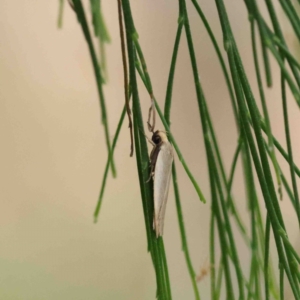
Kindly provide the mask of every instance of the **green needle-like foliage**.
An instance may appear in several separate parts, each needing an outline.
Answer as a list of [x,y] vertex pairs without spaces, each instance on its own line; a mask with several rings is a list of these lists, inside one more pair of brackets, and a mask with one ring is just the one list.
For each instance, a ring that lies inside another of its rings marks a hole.
[[[89,28],[81,0],[73,0],[74,10],[76,13],[78,20],[81,25],[90,53],[94,70],[98,93],[99,95],[99,99],[101,110],[101,120],[104,127],[106,143],[108,151],[110,153],[111,146],[107,117],[106,107],[103,89],[103,79],[101,71],[100,65],[97,58]],[[116,172],[113,159],[111,161],[111,167],[113,176],[116,177]]]
[[62,28],[63,13],[64,7],[64,0],[59,0],[59,9],[57,21],[57,26],[59,29]]
[[[299,270],[300,256],[289,239],[290,234],[285,227],[286,217],[281,209],[280,201],[283,197],[283,188],[289,198],[300,226],[300,203],[297,181],[300,176],[300,171],[294,161],[296,154],[293,152],[289,111],[289,103],[294,100],[300,107],[300,63],[287,44],[275,7],[275,0],[264,0],[268,15],[262,15],[259,0],[244,0],[248,15],[255,73],[257,86],[250,85],[231,26],[227,12],[231,7],[222,0],[215,0],[215,6],[222,31],[224,50],[220,45],[201,6],[200,1],[192,0],[189,9],[193,10],[202,22],[209,37],[224,76],[236,126],[237,142],[228,174],[225,165],[212,117],[214,113],[209,107],[209,101],[205,95],[205,88],[199,79],[206,75],[197,65],[197,57],[202,54],[195,51],[194,40],[198,28],[191,26],[187,6],[188,0],[178,0],[178,22],[173,24],[176,29],[173,51],[170,55],[170,66],[163,113],[154,96],[155,87],[152,83],[142,45],[139,40],[131,9],[135,1],[121,0],[122,10],[125,25],[126,49],[129,82],[128,88],[132,106],[135,152],[148,246],[155,272],[157,288],[156,295],[158,299],[172,300],[171,284],[168,272],[167,258],[162,237],[156,238],[152,225],[153,219],[153,182],[148,180],[150,175],[148,151],[144,128],[148,117],[142,115],[138,81],[139,76],[151,100],[147,105],[155,104],[155,109],[167,133],[177,156],[201,201],[211,206],[209,246],[210,260],[210,281],[211,299],[243,300],[254,299],[284,299],[284,289],[292,290],[294,298],[300,300],[300,274]],[[180,57],[178,50],[181,44],[187,45],[194,83],[199,119],[202,129],[199,139],[203,139],[205,149],[200,151],[206,154],[210,191],[209,195],[204,195],[199,183],[190,171],[170,126],[172,118],[171,109],[176,64]],[[113,154],[126,113],[124,106],[111,146],[109,135],[103,85],[106,72],[104,44],[111,40],[104,22],[105,13],[101,10],[101,0],[89,0],[93,20],[88,24],[81,0],[72,0],[71,4],[82,28],[91,56],[97,84],[108,155],[97,206],[94,214],[95,222],[98,218],[110,167],[115,175]],[[197,284],[195,271],[188,243],[189,236],[184,224],[184,213],[181,203],[180,186],[175,165],[173,162],[172,177],[182,248],[195,299],[200,300],[201,289]],[[286,146],[279,143],[272,130],[272,120],[269,115],[269,100],[265,89],[275,85],[280,86],[281,92],[283,123]],[[276,0],[292,27],[295,39],[300,40],[300,18],[294,2],[290,0]],[[240,162],[242,167],[245,186],[245,198],[236,199],[234,186],[236,168]],[[239,231],[251,257],[246,275],[246,266],[241,257],[240,237],[237,237],[235,227]],[[274,81],[270,67],[270,55],[280,70],[280,81]],[[237,209],[237,201],[242,202],[248,210],[249,226]],[[94,37],[98,38],[100,54],[97,58],[89,27],[93,27]],[[61,27],[64,1],[60,0],[59,7],[58,27]],[[277,257],[271,257],[270,246],[273,239],[276,246]],[[289,168],[289,174],[283,174],[285,162]],[[255,96],[253,92],[258,87],[259,97]],[[262,48],[258,49],[257,41],[259,39]],[[288,91],[293,99],[287,97]]]

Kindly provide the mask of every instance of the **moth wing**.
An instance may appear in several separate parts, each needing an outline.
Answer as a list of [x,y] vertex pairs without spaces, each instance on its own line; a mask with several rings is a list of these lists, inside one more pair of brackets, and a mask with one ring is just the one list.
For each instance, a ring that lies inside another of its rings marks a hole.
[[170,182],[171,176],[173,157],[173,150],[172,146],[169,142],[165,142],[160,146],[160,150],[157,157],[155,166],[154,183],[154,217],[153,226],[157,237],[162,236],[163,232],[164,221],[166,205],[167,201]]

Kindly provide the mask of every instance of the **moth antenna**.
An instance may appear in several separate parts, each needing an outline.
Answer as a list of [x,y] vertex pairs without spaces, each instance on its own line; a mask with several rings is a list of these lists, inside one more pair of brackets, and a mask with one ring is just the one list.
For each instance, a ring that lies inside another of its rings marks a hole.
[[[150,95],[151,99],[151,105],[149,109],[148,116],[148,122],[147,120],[148,130],[151,132],[153,132],[155,127],[156,118],[155,103],[153,94]],[[150,122],[151,118],[151,114],[152,116],[152,126]]]
[[[153,125],[152,127],[149,121],[147,121],[148,130],[153,133],[154,129]],[[150,114],[150,113],[149,112],[149,114]]]
[[149,140],[149,137],[139,128],[140,131],[144,136],[147,140],[153,147],[156,146],[150,138]]

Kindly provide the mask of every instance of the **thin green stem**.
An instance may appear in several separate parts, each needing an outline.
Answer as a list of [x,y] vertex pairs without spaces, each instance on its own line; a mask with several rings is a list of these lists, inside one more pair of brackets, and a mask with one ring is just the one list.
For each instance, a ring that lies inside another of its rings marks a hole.
[[[215,37],[207,20],[201,8],[196,0],[191,0],[203,23],[208,33],[221,65],[222,70],[225,78],[231,101],[236,122],[238,125],[238,117],[235,99],[231,83],[225,63],[219,47]],[[214,150],[215,150],[218,161],[218,164],[221,172],[223,183],[226,188],[227,184],[227,181],[225,172],[220,153],[218,145],[216,139],[210,116],[207,106],[206,105],[207,115],[207,121],[210,133],[212,138]],[[233,203],[231,195],[229,195],[229,199],[232,204],[232,212],[242,232],[244,237],[247,239],[244,235],[245,231],[244,232],[243,227],[241,220]]]
[[[214,213],[215,214],[217,223],[220,242],[220,245],[222,254],[222,264],[224,267],[225,280],[226,284],[226,289],[227,299],[235,300],[234,294],[231,277],[228,259],[228,255],[229,255],[227,243],[225,235],[223,233],[223,224],[220,211],[217,197],[215,184],[214,179],[214,175],[211,169],[209,173],[210,175],[211,192],[212,196],[212,205]],[[218,290],[217,288],[216,293]]]
[[278,232],[278,233],[281,237],[283,240],[283,241],[286,246],[290,251],[290,252],[293,256],[293,258],[297,260],[298,264],[300,263],[300,257],[296,250],[294,248],[291,244],[287,237],[287,236],[284,230],[282,229],[281,228]]
[[[280,174],[282,181],[284,187],[290,199],[293,206],[294,206],[295,212],[297,212],[296,207],[295,201],[292,190],[291,189],[288,183],[286,178],[283,173],[281,169],[278,164]],[[267,142],[265,142],[265,146],[269,156],[271,158],[270,152],[268,147]]]
[[240,153],[240,151],[242,147],[242,143],[243,143],[242,139],[239,139],[238,142],[238,144],[234,153],[234,155],[233,160],[231,164],[231,168],[228,182],[227,187],[227,201],[228,205],[232,205],[230,204],[229,203],[230,199],[229,194],[230,196],[233,180],[235,171],[237,163],[238,158]]
[[278,47],[280,51],[284,56],[286,58],[290,60],[293,65],[295,65],[299,70],[300,68],[300,64],[297,60],[291,53],[286,46],[282,44],[278,38],[273,35],[272,42]]
[[216,52],[218,58],[223,72],[230,97],[236,122],[238,122],[238,114],[236,105],[235,98],[230,77],[227,70],[225,62],[220,49],[217,42],[212,30],[201,8],[196,0],[191,0],[204,25],[211,40],[214,48]]
[[[284,228],[283,220],[276,194],[269,165],[267,158],[261,133],[259,123],[259,119],[256,106],[254,101],[253,96],[245,76],[241,62],[237,52],[235,52],[235,59],[238,66],[237,70],[242,83],[251,117],[253,122],[253,126],[258,146],[262,164],[262,173],[256,172],[259,174],[259,178],[266,202],[271,203],[266,206],[270,215],[271,222],[274,230],[280,226]],[[294,281],[290,268],[290,261],[287,262],[284,256],[284,253],[280,243],[280,241],[277,237],[276,245],[277,243],[280,259],[284,264],[286,273],[287,273],[291,286],[295,295],[298,295],[299,291]],[[258,169],[260,164],[258,160],[255,164],[258,172]],[[245,114],[246,110],[243,107],[243,113]],[[254,152],[255,147],[253,144],[252,148]],[[248,135],[250,138],[250,131]],[[272,197],[272,203],[270,198],[270,197]],[[242,101],[239,102],[243,103]]]
[[184,19],[180,18],[178,20],[178,24],[176,36],[172,55],[171,64],[169,72],[165,101],[164,110],[164,116],[167,123],[170,128],[171,122],[170,123],[171,106],[172,99],[173,85],[174,77],[178,51],[180,43],[181,36],[183,25],[183,20]]
[[[146,81],[147,85],[148,92],[150,96],[151,102],[151,104],[148,115],[148,122],[147,120],[148,129],[150,132],[154,132],[156,119],[154,99],[155,99],[152,86],[151,80],[148,71],[147,65],[141,48],[138,39],[138,34],[135,32],[132,36],[133,41],[143,70],[144,80]],[[151,122],[151,115],[152,117],[152,125]]]
[[287,17],[291,24],[298,39],[299,41],[300,39],[300,29],[299,24],[300,26],[300,21],[298,16],[294,8],[289,0],[279,0],[280,3],[283,9],[287,16]]
[[[247,103],[251,116],[261,159],[262,165],[262,170],[260,170],[260,164],[256,152],[254,143],[252,146],[253,141],[248,126],[247,122],[244,122],[248,137],[251,150],[264,197],[267,207],[274,233],[280,227],[284,228],[284,225],[276,194],[273,183],[269,165],[264,147],[264,145],[260,130],[258,113],[253,96],[244,72],[240,57],[239,56],[230,29],[227,34],[231,35],[232,42],[234,50],[234,59],[237,66],[238,74],[242,84],[246,98]],[[283,249],[279,236],[275,234],[275,240],[280,261],[283,263],[285,270],[295,297],[299,297],[299,291],[298,287],[295,283],[291,270],[291,265],[290,254],[287,261],[283,251],[287,249]],[[246,111],[243,101],[240,101],[244,117],[242,118],[246,118]],[[223,1],[222,0],[217,1],[222,4],[224,10]],[[270,195],[273,198],[271,203]],[[222,12],[226,14],[225,10]]]
[[[271,19],[274,30],[278,38],[279,38],[283,45],[286,45],[286,43],[276,14],[275,9],[273,5],[272,0],[265,0],[266,5]],[[288,60],[289,64],[295,79],[297,83],[298,87],[300,87],[300,77],[298,72],[295,67],[291,62],[288,58]],[[268,46],[268,45],[272,47],[274,53],[273,54],[275,53],[275,49],[269,41],[265,38],[266,45]],[[256,7],[257,12],[259,16],[258,17],[262,19],[259,13],[258,13],[258,9],[256,3],[257,2],[254,2]],[[263,25],[264,29],[268,27],[267,26],[266,23],[262,20]],[[264,33],[265,37],[267,37],[266,33]],[[277,58],[275,57],[278,62],[278,55]]]
[[[273,141],[275,146],[280,153],[290,166],[292,166],[293,170],[296,174],[299,178],[300,176],[300,170],[294,162],[293,161],[290,165],[289,156],[287,152],[286,152],[277,139],[273,136]],[[261,122],[261,129],[265,132],[266,132],[266,128],[264,123],[262,119]]]
[[100,65],[102,69],[102,81],[103,83],[107,82],[108,78],[106,63],[106,52],[105,45],[106,43],[110,43],[110,37],[105,23],[104,18],[102,13],[101,2],[100,0],[90,0],[90,4],[92,12],[92,20],[94,27],[95,36],[98,38],[99,44],[99,59]]
[[281,80],[282,100],[283,109],[284,121],[285,133],[286,137],[286,141],[288,152],[290,171],[294,196],[295,201],[296,211],[298,218],[299,226],[300,224],[300,205],[298,192],[295,174],[293,170],[292,163],[293,165],[293,156],[291,140],[290,134],[289,123],[288,111],[286,95],[284,78],[281,75]]
[[[219,198],[223,214],[227,233],[229,239],[230,249],[232,253],[232,260],[234,264],[236,272],[237,279],[238,281],[240,294],[239,298],[244,300],[244,291],[243,286],[244,284],[242,279],[243,277],[242,271],[239,260],[238,253],[236,247],[232,230],[227,210],[226,205],[225,199],[223,194],[219,178],[216,165],[214,159],[211,159],[211,166],[213,170],[215,178],[215,181],[219,196]],[[210,158],[213,158],[212,154]]]
[[160,237],[156,240],[158,241],[158,245],[161,255],[162,261],[162,265],[164,270],[164,274],[167,290],[167,299],[171,299],[172,298],[171,293],[171,289],[169,275],[168,271],[167,262],[164,245],[162,237]]
[[284,300],[284,270],[283,266],[280,265],[279,267],[280,273],[280,300]]
[[[177,179],[177,174],[175,164],[173,161],[172,170],[172,175],[174,191],[178,219],[181,237],[182,247],[185,257],[189,273],[191,279],[196,300],[200,300],[200,296],[197,285],[195,273],[192,264],[189,252],[186,235],[183,217],[180,197],[178,184]],[[170,117],[172,97],[173,83],[178,52],[183,24],[179,17],[177,31],[175,41],[170,68],[167,89],[165,101],[164,114],[165,120],[170,129]]]
[[260,72],[259,64],[256,47],[256,41],[255,34],[254,21],[252,21],[251,24],[251,31],[252,49],[254,58],[254,62],[256,74],[257,82],[259,90],[260,97],[263,110],[263,114],[265,121],[266,127],[266,131],[268,138],[268,146],[270,149],[271,156],[273,163],[276,176],[277,180],[280,197],[281,199],[282,197],[280,175],[280,174],[278,170],[278,165],[275,152],[274,150],[274,146],[272,137],[272,133],[270,120],[264,92],[261,79]]
[[[267,43],[267,45],[277,62],[281,70],[284,77],[287,82],[294,97],[299,107],[300,107],[300,95],[299,90],[294,82],[291,77],[288,71],[284,65],[284,63],[280,55],[274,47],[272,42],[268,40]],[[293,65],[292,65],[293,67],[295,66]],[[295,71],[298,72],[298,70]]]
[[137,84],[135,69],[135,53],[134,44],[132,40],[132,36],[135,32],[129,0],[123,0],[122,3],[126,30],[127,48],[129,67],[129,72],[132,89],[133,108],[134,132],[137,165],[138,169],[141,192],[143,204],[146,227],[147,233],[148,243],[156,274],[157,288],[157,295],[158,299],[167,300],[172,299],[168,274],[168,269],[161,237],[157,239],[152,228],[153,216],[153,194],[152,181],[148,182],[149,174],[149,163],[147,143],[143,135],[141,137],[141,131],[144,135],[144,129]]
[[269,58],[266,45],[265,42],[265,34],[263,30],[263,24],[254,1],[249,0],[245,0],[245,3],[247,7],[248,11],[248,18],[250,22],[250,23],[254,23],[254,20],[256,20],[258,26],[261,44],[263,58],[266,76],[267,86],[270,87],[272,86],[272,80],[271,75]]
[[264,263],[264,270],[265,296],[265,300],[269,300],[270,299],[269,282],[269,255],[270,237],[270,220],[268,216],[267,216],[266,220],[265,239],[265,244]]
[[194,270],[192,264],[189,252],[186,235],[182,211],[180,198],[177,180],[177,175],[175,165],[175,163],[173,163],[172,170],[173,184],[175,197],[177,212],[181,237],[182,246],[182,250],[184,253],[189,273],[192,283],[195,296],[195,299],[200,300],[200,296],[197,285],[196,279],[196,275]]
[[[84,8],[83,8],[81,0],[73,0],[74,8],[78,19],[82,27],[83,32],[88,45],[91,57],[95,75],[101,110],[101,117],[102,123],[104,127],[106,143],[108,152],[109,153],[111,148],[110,143],[110,138],[107,117],[106,106],[105,101],[102,84],[102,78],[101,71],[93,44],[92,40],[87,21],[85,15]],[[111,161],[111,168],[113,177],[116,177],[116,171],[113,158]]]
[[[221,184],[220,183],[214,156],[211,154],[213,153],[208,134],[209,134],[207,122],[207,109],[203,93],[199,79],[198,71],[192,37],[186,5],[184,0],[181,1],[184,15],[185,23],[185,28],[191,63],[193,71],[194,80],[200,115],[202,123],[202,129],[203,133],[206,152],[209,167],[211,186],[212,184],[212,175],[214,178],[214,186],[217,190],[219,197],[226,224],[226,228],[230,242],[231,249],[233,257],[233,261],[236,269],[240,295],[240,299],[244,299],[243,281],[242,280],[241,271],[233,237],[232,234],[229,219],[227,213],[224,196],[223,196]],[[214,193],[216,193],[215,189],[212,189]],[[233,294],[229,296],[233,297]]]
[[296,206],[295,201],[292,190],[291,189],[289,186],[289,185],[286,178],[283,174],[282,172],[281,175],[281,176],[283,184],[288,195],[295,210],[296,212]]
[[[238,227],[244,239],[246,244],[249,246],[250,244],[250,240],[245,226],[242,220],[242,219],[237,211],[236,206],[234,200],[230,196],[232,185],[238,157],[243,145],[243,140],[240,138],[236,149],[234,155],[233,161],[231,165],[231,169],[229,179],[227,186],[227,193],[226,204],[236,221]],[[253,188],[250,188],[251,191],[251,195],[256,198],[256,196]],[[252,186],[252,183],[249,183],[249,175],[247,175],[247,180],[249,187]],[[247,172],[248,168],[245,172],[246,174]]]
[[62,28],[63,20],[64,3],[64,0],[59,0],[59,9],[57,21],[57,26],[60,30]]
[[256,207],[257,203],[255,201],[251,201],[250,203],[251,221],[251,233],[252,238],[251,243],[252,257],[251,261],[252,261],[251,265],[251,269],[249,281],[249,288],[248,299],[250,299],[250,293],[252,285],[253,283],[255,286],[254,292],[253,294],[255,295],[255,299],[259,300],[260,299],[259,294],[256,287],[257,287],[256,282],[259,275],[258,268],[258,241],[256,225],[257,221],[256,220]]
[[213,207],[211,207],[210,227],[209,241],[210,263],[211,268],[210,277],[210,283],[211,299],[214,300],[216,299],[216,278],[215,255],[215,217]]
[[124,119],[126,111],[125,106],[122,111],[120,119],[118,123],[116,133],[115,133],[111,149],[108,155],[107,161],[103,177],[100,192],[97,204],[94,213],[94,222],[98,222],[97,221],[101,207],[102,202],[108,173],[110,162],[113,156],[114,151],[119,135]]
[[[266,156],[259,126],[259,120],[257,116],[257,109],[250,89],[239,57],[229,23],[223,0],[216,0],[217,6],[222,27],[225,44],[228,55],[230,65],[240,111],[244,129],[247,137],[258,176],[268,211],[270,214],[271,222],[275,229],[280,227],[280,223],[284,223],[283,222],[280,210],[278,212],[278,202],[275,200],[275,206],[274,208],[269,194],[271,191],[272,198],[276,199],[276,193],[275,193],[270,170]],[[244,101],[243,93],[241,89],[241,83],[242,83],[247,102],[253,122],[256,137],[262,161],[263,170],[261,168],[260,163],[250,128],[247,122],[247,110]],[[292,288],[295,295],[297,295],[298,291],[293,279],[287,262],[284,256],[283,249],[279,237],[275,235],[275,239],[279,255],[284,264]],[[268,181],[268,186],[265,180],[265,177]]]
[[121,45],[122,59],[123,66],[124,82],[124,87],[125,105],[128,118],[129,126],[128,124],[130,135],[130,156],[133,156],[134,149],[133,142],[133,136],[132,119],[130,106],[129,99],[129,94],[128,90],[129,88],[128,77],[128,73],[126,55],[126,50],[124,32],[122,6],[121,0],[118,0],[118,10],[119,28]]
[[[231,101],[236,122],[238,125],[238,117],[235,99],[231,83],[225,63],[219,47],[214,35],[208,22],[202,10],[196,0],[191,0],[203,23],[208,33],[221,65],[222,70],[225,78]],[[227,184],[227,181],[224,168],[221,157],[219,149],[214,132],[209,112],[206,106],[207,114],[207,121],[210,133],[212,138],[214,150],[215,150],[218,161],[218,164],[221,172],[223,183],[226,188]],[[229,199],[232,205],[232,212],[243,235],[246,241],[249,239],[245,236],[245,232],[244,227],[238,214],[233,201],[231,195],[229,195]]]
[[223,269],[222,257],[221,260],[219,264],[219,268],[218,272],[217,281],[215,292],[215,297],[214,299],[218,300],[220,299],[221,289],[223,273],[223,271],[224,267]]

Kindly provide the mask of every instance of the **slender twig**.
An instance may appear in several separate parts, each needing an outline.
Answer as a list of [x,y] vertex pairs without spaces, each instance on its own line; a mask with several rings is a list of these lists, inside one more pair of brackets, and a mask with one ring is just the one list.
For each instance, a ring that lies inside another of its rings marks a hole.
[[[259,122],[258,111],[248,82],[242,64],[231,30],[228,18],[223,1],[221,0],[216,0],[216,2],[221,22],[229,60],[235,87],[238,97],[237,96],[240,111],[242,115],[241,119],[243,123],[258,176],[273,229],[275,231],[282,227],[284,228],[284,224],[275,191],[265,149],[260,130]],[[279,235],[275,235],[275,240],[281,263],[282,262],[291,286],[295,296],[298,296],[299,291],[295,284],[293,276],[291,272],[291,263],[290,259],[287,261],[284,254],[285,249],[282,246]],[[260,165],[260,162],[254,141],[247,120],[247,111],[243,95],[244,93],[251,116],[262,165]],[[270,196],[272,196],[272,202],[270,197]]]
[[110,162],[114,152],[115,148],[119,135],[124,119],[126,110],[125,111],[126,107],[124,107],[119,121],[117,127],[116,133],[115,133],[111,149],[110,153],[108,155],[107,161],[103,177],[100,192],[97,204],[94,213],[94,222],[97,222],[103,198],[108,173]]
[[59,10],[57,22],[57,26],[60,30],[62,27],[63,18],[64,4],[64,0],[59,0]]
[[254,20],[252,20],[251,23],[251,33],[252,49],[253,55],[256,74],[257,82],[259,90],[260,97],[263,110],[263,115],[265,120],[266,128],[266,132],[268,136],[268,146],[270,149],[271,157],[274,167],[277,181],[278,185],[278,189],[280,197],[280,199],[282,199],[282,195],[281,184],[279,169],[274,148],[274,144],[273,143],[271,125],[267,106],[261,78],[258,57],[256,47],[255,27]]
[[[180,231],[181,237],[182,247],[185,257],[187,266],[192,283],[195,296],[195,300],[200,300],[200,296],[196,280],[195,272],[192,264],[188,246],[182,210],[181,205],[181,201],[179,192],[179,188],[177,180],[177,174],[175,164],[173,161],[172,172],[172,177],[175,197],[177,213]],[[179,18],[177,31],[175,41],[170,68],[166,95],[165,99],[164,116],[167,124],[170,128],[171,124],[170,119],[171,104],[172,100],[173,83],[178,52],[180,41],[183,25],[183,20],[180,15],[181,12],[179,12]]]
[[118,9],[119,25],[121,44],[121,48],[123,65],[124,79],[124,84],[125,104],[129,123],[130,139],[131,142],[130,147],[130,156],[133,156],[134,147],[133,144],[133,131],[132,124],[131,111],[129,102],[128,81],[128,75],[126,56],[125,42],[123,25],[122,10],[122,6],[121,1],[123,0],[118,0]]
[[136,154],[136,159],[138,170],[141,193],[143,204],[144,214],[148,243],[148,248],[150,251],[156,275],[157,289],[157,299],[168,300],[172,299],[168,272],[168,268],[166,260],[162,237],[156,238],[154,231],[152,228],[154,204],[153,203],[153,186],[152,181],[148,181],[149,175],[149,161],[147,143],[144,137],[144,128],[137,83],[135,63],[135,47],[131,36],[136,33],[135,29],[129,0],[123,0],[122,3],[126,32],[127,50],[130,80],[132,88],[133,114],[134,135]]
[[290,173],[291,177],[294,196],[295,201],[296,211],[298,218],[299,226],[300,224],[300,204],[297,185],[296,180],[295,173],[292,166],[293,162],[293,154],[291,141],[290,132],[290,131],[287,102],[286,96],[285,85],[285,81],[283,76],[281,76],[281,80],[282,100],[283,109],[284,121],[285,133],[286,137],[286,141],[288,152],[289,163],[290,169]]
[[[92,40],[92,39],[86,18],[83,6],[81,0],[70,0],[69,2],[72,7],[76,13],[79,21],[81,25],[85,38],[87,42],[91,57],[95,75],[100,104],[101,110],[101,115],[102,123],[104,127],[106,143],[108,152],[109,153],[111,148],[109,131],[107,117],[106,107],[103,89],[103,85],[100,65],[99,65],[98,61]],[[116,172],[113,158],[111,160],[111,167],[113,176],[116,177]]]
[[[148,119],[147,124],[149,132],[153,132],[155,128],[156,117],[155,104],[155,99],[152,86],[151,80],[149,75],[147,66],[145,58],[138,40],[138,35],[133,33],[132,38],[136,48],[137,54],[141,63],[145,79],[147,83],[149,95],[150,95],[151,103],[148,113]],[[151,122],[151,115],[152,117],[152,125]]]

